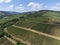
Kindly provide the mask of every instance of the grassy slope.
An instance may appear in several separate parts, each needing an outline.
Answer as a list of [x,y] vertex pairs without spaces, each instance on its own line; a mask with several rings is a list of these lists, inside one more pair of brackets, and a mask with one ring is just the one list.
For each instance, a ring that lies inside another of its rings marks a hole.
[[4,23],[12,20],[20,17],[22,15],[10,15],[12,16],[7,16],[5,17],[0,19],[0,35],[4,32],[1,28],[1,24],[3,24]]
[[[60,15],[60,13],[55,12],[51,12],[47,11],[49,12],[45,12],[41,13],[43,12],[39,12],[36,14],[37,13],[29,14],[24,14],[27,16],[25,16],[21,19],[19,19],[18,23],[15,25],[25,26],[23,27],[28,26],[32,23],[36,24],[34,23],[43,23],[41,22],[45,23],[49,23],[47,22],[52,23],[53,23],[57,21],[59,22],[60,17],[59,19]],[[54,19],[54,20],[53,21],[53,19]],[[32,24],[32,25],[33,25],[33,24]]]
[[[45,33],[52,34],[52,35],[60,36],[58,34],[60,34],[59,31],[60,30],[60,26],[59,25],[53,25],[53,24],[43,24],[43,23],[54,23],[55,24],[55,22],[60,22],[60,13],[59,12],[55,12],[53,11],[53,12],[50,12],[50,11],[42,11],[42,12],[38,12],[39,13],[39,15],[35,13],[34,14],[31,14],[29,15],[29,14],[26,14],[26,16],[23,18],[22,19],[19,19],[18,23],[15,24],[18,25],[18,26],[27,27],[27,28],[31,28]],[[54,28],[56,28],[56,30]],[[58,32],[56,33],[56,32]],[[35,14],[35,15],[34,14]],[[59,28],[58,27],[59,27]],[[58,34],[57,33],[58,33]]]
[[22,39],[29,42],[33,45],[49,45],[47,44],[52,45],[60,45],[60,41],[58,40],[57,40],[47,37],[40,35],[37,34],[32,32],[21,29],[10,26],[9,28],[8,26],[8,32],[13,35]]
[[31,28],[34,29],[38,31],[40,31],[46,33],[53,35],[58,36],[60,37],[59,33],[60,35],[60,25],[48,24],[42,24],[40,23],[36,25]]

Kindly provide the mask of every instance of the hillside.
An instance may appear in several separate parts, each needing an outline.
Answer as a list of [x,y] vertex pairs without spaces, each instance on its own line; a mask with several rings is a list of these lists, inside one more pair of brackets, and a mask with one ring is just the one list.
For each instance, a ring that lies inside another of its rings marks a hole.
[[[48,34],[56,35],[56,36],[58,35],[59,37],[60,35],[56,34],[59,33],[60,34],[59,32],[59,29],[60,29],[60,12],[59,11],[43,10],[37,12],[29,12],[24,14],[24,16],[20,17],[19,21],[16,23],[17,26],[27,27],[28,28],[34,29],[38,31],[41,31],[41,32],[48,33]],[[52,32],[52,31],[54,31]],[[53,33],[54,32],[54,33]]]
[[[0,35],[2,39],[4,36],[8,37],[8,39],[13,40],[10,42],[14,43],[15,41],[16,44],[25,45],[49,45],[47,44],[52,45],[60,45],[60,34],[59,36],[60,32],[60,12],[59,11],[45,10],[40,10],[40,11],[26,12],[20,14],[18,13],[19,14],[14,14],[10,16],[6,16],[0,19],[0,33],[1,31]],[[13,13],[15,13],[14,11]]]
[[[36,23],[51,23],[49,24],[54,23],[59,23],[60,21],[60,13],[58,11],[54,11],[44,10],[40,10],[42,11],[34,12],[29,12],[24,14],[24,16],[20,17],[20,19],[18,23],[29,23],[29,22]],[[20,24],[18,24],[18,25],[19,25]]]
[[[36,31],[42,32],[53,36],[60,37],[60,35],[59,35],[60,33],[59,32],[60,32],[60,12],[59,11],[43,10],[37,12],[28,12],[28,13],[24,13],[23,16],[19,17],[19,20],[16,22],[16,24],[14,25],[19,26],[24,28],[25,27],[26,28],[32,29]],[[60,41],[59,42],[57,41],[55,42],[53,41],[53,39],[51,39],[49,40],[49,38],[47,37],[47,40],[45,40],[45,44],[44,44],[44,41],[43,40],[40,40],[40,39],[44,39],[44,37],[42,36],[40,38],[38,38],[38,36],[36,36],[37,34],[31,34],[31,32],[28,33],[27,31],[25,32],[26,29],[25,30],[20,29],[16,27],[15,28],[11,26],[11,27],[8,27],[8,31],[10,34],[15,35],[16,37],[19,37],[26,41],[27,40],[27,42],[30,42],[32,45],[43,45],[43,44],[46,45],[50,44],[50,45],[60,45],[59,43]],[[39,42],[43,42],[43,43],[37,43],[37,41]],[[35,35],[36,39],[35,38],[33,38]],[[48,40],[48,43],[46,42]],[[52,40],[51,42],[49,41]],[[29,38],[28,40],[27,38]],[[10,30],[10,29],[12,29]],[[27,36],[25,37],[25,36]],[[54,39],[54,40],[56,40]],[[36,41],[36,40],[38,40]],[[16,28],[17,28],[17,29]],[[12,31],[11,31],[12,30]],[[15,31],[14,31],[15,30]],[[16,30],[17,30],[17,31]],[[19,31],[20,30],[20,31]],[[22,30],[22,31],[21,30]],[[16,32],[15,32],[16,31]],[[24,32],[24,33],[23,32]],[[26,33],[27,33],[27,34]],[[28,35],[29,34],[29,35]],[[30,34],[31,34],[31,35]],[[24,37],[24,38],[23,38]],[[46,39],[46,38],[45,39]],[[39,40],[38,39],[39,39]]]

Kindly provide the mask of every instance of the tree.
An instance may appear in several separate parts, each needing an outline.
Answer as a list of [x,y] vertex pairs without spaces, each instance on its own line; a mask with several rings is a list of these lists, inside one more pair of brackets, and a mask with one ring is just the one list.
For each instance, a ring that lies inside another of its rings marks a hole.
[[20,41],[17,41],[17,45],[20,45]]

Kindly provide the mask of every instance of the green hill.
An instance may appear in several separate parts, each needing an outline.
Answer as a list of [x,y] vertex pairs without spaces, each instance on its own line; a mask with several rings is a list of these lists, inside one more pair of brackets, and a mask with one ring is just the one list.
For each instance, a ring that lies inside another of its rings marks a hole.
[[[59,31],[60,27],[60,12],[58,11],[45,10],[40,10],[42,11],[34,12],[29,12],[24,14],[24,16],[20,17],[19,20],[15,25],[16,25],[29,28],[34,29],[38,31],[39,31],[50,34],[54,35],[58,35],[57,34],[58,32],[60,35]],[[55,27],[56,29],[57,30],[54,29]],[[57,33],[55,32],[56,30],[57,32]],[[58,27],[59,27],[59,28],[58,29]],[[52,31],[53,31],[53,32],[52,33]],[[56,33],[56,34],[55,34],[55,33]]]
[[[60,21],[60,13],[58,11],[54,11],[44,10],[40,10],[42,11],[34,12],[29,12],[24,14],[24,16],[20,17],[19,21],[17,23],[18,26],[19,24],[20,23],[23,27],[24,23],[25,23],[29,24],[27,23],[31,24],[29,23],[51,23],[49,24],[54,23],[59,23]],[[23,24],[23,25],[22,25],[22,24]]]
[[[60,12],[59,11],[52,11],[52,10],[40,10],[41,11],[25,12],[25,13],[17,14],[17,15],[11,15],[11,16],[7,16],[1,19],[0,19],[0,37],[2,34],[4,34],[3,36],[5,35],[6,36],[8,37],[9,36],[13,35],[14,36],[23,40],[23,41],[31,43],[32,45],[48,45],[49,44],[49,45],[60,45],[60,40],[55,39],[47,36],[44,36],[44,35],[40,35],[30,31],[27,31],[26,29],[20,29],[21,28],[13,27],[12,25],[15,25],[20,27],[23,27],[23,28],[28,28],[28,29],[31,29],[35,31],[41,32],[49,35],[56,36],[56,37],[60,37],[59,33],[60,34]],[[4,30],[5,28],[7,28],[8,33],[9,33],[8,36],[7,35],[5,35],[5,33],[4,33],[5,31]],[[21,42],[22,44],[26,44]],[[13,38],[16,41],[16,39]],[[11,34],[9,35],[9,34]],[[19,41],[19,40],[18,40]]]

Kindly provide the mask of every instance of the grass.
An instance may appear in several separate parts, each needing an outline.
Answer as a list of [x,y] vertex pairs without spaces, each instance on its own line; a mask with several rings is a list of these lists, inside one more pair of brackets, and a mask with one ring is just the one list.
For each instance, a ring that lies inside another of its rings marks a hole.
[[45,16],[52,17],[53,18],[57,18],[55,17],[60,18],[60,13],[52,12],[47,12],[43,15]]
[[40,35],[37,34],[32,32],[21,29],[10,26],[9,28],[8,26],[8,32],[11,34],[24,40],[31,43],[33,45],[49,45],[47,44],[52,45],[60,45],[60,40],[58,40],[44,36]]
[[[44,23],[47,22],[48,23],[49,22],[49,23],[53,23],[56,22],[56,21],[59,22],[60,21],[60,18],[59,17],[60,17],[60,13],[57,13],[57,12],[50,12],[50,11],[43,13],[42,16],[40,16],[41,15],[39,11],[38,14],[35,14],[33,15],[33,14],[29,15],[27,13],[26,16],[25,16],[22,18],[23,19],[23,21],[20,19],[16,25],[24,26],[25,27],[25,26],[29,26],[31,24],[32,21],[35,24],[35,23],[41,23],[44,22]],[[52,20],[53,18],[54,20]],[[38,15],[39,14],[39,15]]]
[[22,15],[13,15],[11,16],[7,16],[1,19],[0,20],[0,24],[11,20],[15,19],[20,17]]
[[6,40],[7,39],[3,37],[1,38],[0,39],[0,44],[4,43]]
[[[0,38],[0,45],[16,45],[14,44],[8,40],[4,37]],[[26,44],[25,44],[20,42],[20,45],[28,45]]]
[[60,25],[48,24],[46,24],[40,23],[36,25],[31,28],[34,29],[37,31],[43,32],[49,34],[60,37],[59,33],[60,35]]
[[3,37],[1,38],[0,39],[0,44],[3,45],[15,45],[12,43],[4,37]]
[[50,34],[52,30],[50,29],[54,26],[52,24],[48,24],[38,23],[38,24],[32,27],[32,29],[34,29],[38,31],[39,31]]
[[14,25],[25,27],[29,28],[35,24],[37,23],[31,22],[25,22],[21,23],[23,22],[19,22],[16,24]]
[[17,25],[24,27],[30,27],[35,24],[45,22],[49,21],[48,20],[48,18],[44,17],[38,17],[40,16],[36,17],[31,17],[25,16],[24,18],[20,19],[19,20],[16,24]]
[[7,43],[2,43],[5,45],[15,45],[9,41],[5,42]]
[[2,30],[0,30],[0,35],[2,35],[4,31]]

